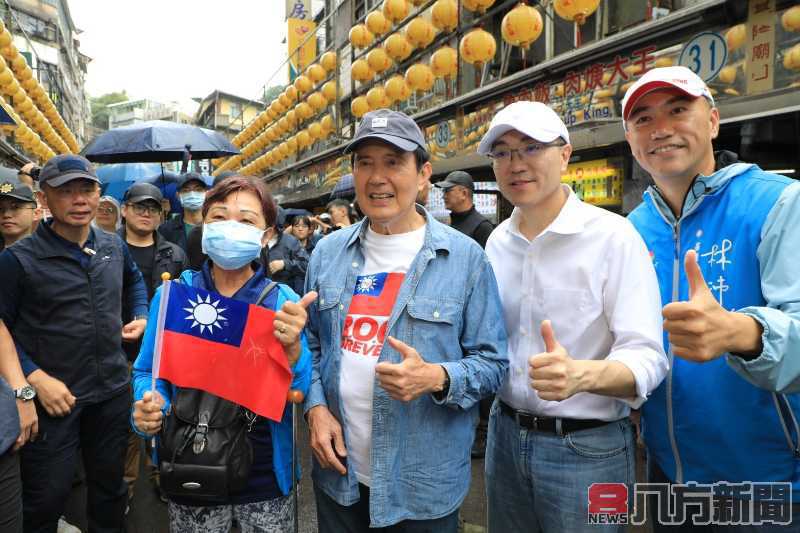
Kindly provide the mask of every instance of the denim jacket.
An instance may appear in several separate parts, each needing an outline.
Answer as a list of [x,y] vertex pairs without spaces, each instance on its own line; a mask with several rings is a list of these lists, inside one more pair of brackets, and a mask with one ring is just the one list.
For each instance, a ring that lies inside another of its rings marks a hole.
[[[407,403],[392,399],[376,381],[373,395],[370,506],[371,527],[385,527],[407,519],[422,520],[446,516],[459,507],[468,490],[470,481],[470,452],[480,399],[496,392],[507,372],[507,339],[496,280],[485,254],[472,239],[441,223],[419,207],[426,220],[425,239],[402,284],[389,319],[387,333],[416,349],[425,361],[443,365],[450,378],[449,392],[441,402],[427,394]],[[356,283],[365,262],[360,243],[368,226],[366,220],[327,236],[317,244],[309,263],[305,291],[318,290],[319,298],[310,307],[306,333],[313,360],[311,384],[304,409],[324,404],[339,421],[343,420],[339,387],[340,381],[342,328]],[[358,481],[351,469],[344,477],[333,470],[322,469],[315,461],[312,475],[316,486],[340,504],[348,507],[359,500]],[[401,355],[386,342],[377,360],[400,363]],[[350,436],[344,427],[345,445]]]

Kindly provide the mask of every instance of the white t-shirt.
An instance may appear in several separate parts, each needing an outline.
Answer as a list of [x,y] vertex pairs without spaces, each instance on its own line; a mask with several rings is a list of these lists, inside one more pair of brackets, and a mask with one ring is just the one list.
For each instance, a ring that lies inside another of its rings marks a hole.
[[340,379],[340,392],[345,429],[348,435],[348,467],[353,469],[359,482],[369,486],[371,479],[371,443],[373,392],[375,377],[375,367],[385,339],[389,319],[405,275],[424,243],[425,225],[418,229],[407,233],[392,235],[384,235],[376,233],[368,228],[361,242],[365,263],[361,274],[357,279],[353,296],[344,325],[341,345],[342,357]]

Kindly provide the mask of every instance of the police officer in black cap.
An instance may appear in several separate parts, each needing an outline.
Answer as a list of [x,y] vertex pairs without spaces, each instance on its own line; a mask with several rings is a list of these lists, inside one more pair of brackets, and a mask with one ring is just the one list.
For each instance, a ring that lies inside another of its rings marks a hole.
[[41,212],[38,206],[31,187],[14,178],[10,178],[0,182],[0,251],[32,233],[36,223],[41,216]]
[[447,175],[444,181],[439,182],[434,185],[443,190],[445,207],[451,212],[451,226],[472,238],[484,249],[489,236],[494,228],[491,222],[482,215],[475,209],[473,200],[474,184],[471,175],[464,171],[454,171]]

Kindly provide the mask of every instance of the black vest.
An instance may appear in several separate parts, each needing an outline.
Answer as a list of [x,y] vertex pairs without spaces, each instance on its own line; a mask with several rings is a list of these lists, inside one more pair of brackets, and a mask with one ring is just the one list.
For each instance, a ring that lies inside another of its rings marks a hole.
[[41,369],[51,376],[63,381],[80,403],[94,403],[108,399],[127,387],[129,379],[126,357],[121,347],[122,303],[124,268],[123,243],[117,235],[95,230],[95,254],[91,256],[88,269],[84,269],[64,242],[56,236],[47,224],[41,223],[33,235],[20,241],[8,249],[20,262],[24,272],[17,319],[12,331],[13,336]]

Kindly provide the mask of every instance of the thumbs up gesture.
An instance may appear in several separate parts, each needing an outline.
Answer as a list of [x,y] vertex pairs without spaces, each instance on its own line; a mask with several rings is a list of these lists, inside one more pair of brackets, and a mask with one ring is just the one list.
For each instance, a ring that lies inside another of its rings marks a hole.
[[541,325],[541,334],[545,344],[545,352],[534,355],[529,358],[529,373],[532,388],[536,390],[540,398],[544,400],[557,401],[565,400],[580,391],[582,369],[579,361],[574,360],[563,346],[558,342],[550,320],[544,320]]
[[145,392],[142,399],[134,402],[133,419],[134,423],[138,430],[149,435],[154,435],[160,431],[163,417],[161,410],[164,404],[164,400],[156,390]]
[[664,320],[663,327],[668,333],[668,338],[674,355],[691,361],[702,362],[713,360],[729,350],[729,342],[735,335],[736,325],[731,313],[720,306],[707,285],[697,261],[697,251],[691,250],[685,254],[684,266],[689,285],[689,301],[670,303],[663,308],[662,313]]
[[402,363],[395,363],[381,362],[376,365],[376,373],[379,383],[393,399],[408,402],[430,392],[436,392],[442,390],[446,375],[445,370],[441,365],[426,363],[418,352],[412,347],[390,336],[386,338],[390,346],[399,352],[402,359]]
[[301,298],[298,302],[286,301],[275,314],[273,325],[274,329],[274,335],[284,347],[290,365],[294,365],[299,357],[301,348],[300,343],[300,337],[307,320],[307,309],[316,299],[318,295],[316,291],[310,291]]

